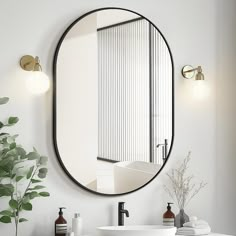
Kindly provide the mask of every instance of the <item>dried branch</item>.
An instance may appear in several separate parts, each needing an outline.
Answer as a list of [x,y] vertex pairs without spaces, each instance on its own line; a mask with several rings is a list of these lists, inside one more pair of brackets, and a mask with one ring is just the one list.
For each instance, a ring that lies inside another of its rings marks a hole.
[[174,202],[176,202],[178,206],[180,209],[184,209],[189,203],[200,191],[202,189],[208,184],[203,182],[199,183],[200,184],[192,183],[194,179],[194,175],[187,176],[188,166],[191,159],[191,152],[188,152],[188,156],[184,159],[182,164],[176,169],[172,169],[170,173],[167,173],[167,177],[169,178],[170,182],[170,187],[164,185],[164,189],[168,194]]

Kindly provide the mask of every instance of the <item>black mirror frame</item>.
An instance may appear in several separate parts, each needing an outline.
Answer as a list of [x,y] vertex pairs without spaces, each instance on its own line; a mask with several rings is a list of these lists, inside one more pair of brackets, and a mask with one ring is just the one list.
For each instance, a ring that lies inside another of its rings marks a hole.
[[[55,153],[59,162],[60,165],[67,175],[76,185],[89,192],[95,194],[102,196],[114,197],[115,196],[120,196],[132,193],[137,191],[141,189],[147,185],[155,179],[163,169],[168,161],[173,147],[174,139],[174,116],[175,107],[174,92],[174,65],[173,56],[167,41],[164,36],[158,28],[149,20],[147,18],[136,12],[128,9],[116,7],[107,7],[103,8],[100,8],[90,11],[78,18],[69,25],[61,37],[57,45],[54,56],[53,63],[53,127],[53,141]],[[59,51],[62,43],[67,34],[74,25],[82,19],[91,14],[98,11],[104,10],[108,10],[109,9],[124,10],[138,15],[148,21],[158,31],[164,40],[169,51],[172,65],[172,138],[169,151],[166,160],[160,169],[154,177],[146,183],[138,188],[134,190],[128,192],[116,194],[109,194],[97,192],[90,189],[86,187],[77,181],[69,172],[66,168],[60,156],[58,147],[57,142],[57,131],[56,127],[57,122],[56,97],[57,67],[57,60]]]

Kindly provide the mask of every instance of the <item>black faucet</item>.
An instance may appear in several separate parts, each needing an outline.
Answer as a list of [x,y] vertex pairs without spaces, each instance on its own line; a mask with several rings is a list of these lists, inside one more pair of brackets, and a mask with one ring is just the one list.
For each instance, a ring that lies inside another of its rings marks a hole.
[[129,217],[129,213],[128,210],[125,210],[124,207],[125,202],[119,202],[118,205],[118,224],[119,226],[123,226],[124,224],[124,215],[125,213],[126,217]]

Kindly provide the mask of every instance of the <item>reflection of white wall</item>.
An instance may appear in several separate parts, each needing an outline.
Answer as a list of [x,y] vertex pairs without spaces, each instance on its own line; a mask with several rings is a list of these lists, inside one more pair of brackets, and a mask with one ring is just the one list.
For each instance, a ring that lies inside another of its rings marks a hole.
[[61,47],[58,59],[58,72],[57,87],[58,91],[57,122],[57,138],[59,150],[68,171],[79,181],[85,185],[96,179],[97,136],[97,51],[96,18],[96,15],[92,15],[77,24],[80,30],[73,29],[67,36]]
[[161,165],[149,163],[141,161],[132,161],[134,162],[124,161],[126,162],[121,162],[114,164],[114,189],[115,193],[123,193],[135,190],[135,189],[139,188],[145,184],[153,178],[160,169]]
[[114,192],[114,188],[113,171],[113,166],[114,164],[109,162],[103,161],[98,160],[97,163],[97,173],[96,171],[97,177],[97,191],[101,192],[102,193],[106,193],[113,194]]
[[119,10],[115,10],[109,11],[111,10],[105,10],[107,11],[97,12],[97,27],[99,28],[107,26],[114,24],[120,23],[121,22],[126,21],[137,18],[140,16],[138,15],[128,11]]

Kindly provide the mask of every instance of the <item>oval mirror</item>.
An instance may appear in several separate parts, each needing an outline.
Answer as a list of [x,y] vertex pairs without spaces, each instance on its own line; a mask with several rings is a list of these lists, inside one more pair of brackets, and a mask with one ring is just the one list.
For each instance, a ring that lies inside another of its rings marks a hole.
[[87,13],[72,23],[62,36],[57,47],[54,59],[54,140],[55,148],[60,164],[71,179],[80,186],[92,192],[105,195],[118,195],[132,192],[144,186],[157,176],[164,166],[169,156],[173,141],[174,108],[173,97],[173,61],[167,42],[157,27],[144,17],[134,12],[118,8],[104,8]]

